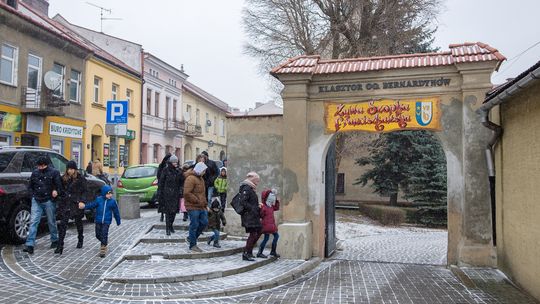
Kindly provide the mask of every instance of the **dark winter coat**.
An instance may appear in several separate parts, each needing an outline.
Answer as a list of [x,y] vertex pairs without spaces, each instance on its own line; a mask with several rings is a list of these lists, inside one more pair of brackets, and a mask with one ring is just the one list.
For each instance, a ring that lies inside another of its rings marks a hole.
[[279,204],[280,206],[279,200],[276,200],[275,204],[271,207],[267,206],[264,201],[260,213],[262,224],[262,233],[269,234],[270,234],[274,233],[278,231],[276,223],[275,224],[274,212],[279,210]]
[[219,207],[210,209],[208,216],[208,228],[211,229],[215,229],[220,230],[221,228],[221,224],[226,225],[226,219],[219,205],[217,206]]
[[207,188],[212,187],[214,187],[214,183],[219,174],[219,170],[216,163],[212,160],[208,159],[205,163],[207,167],[206,173],[204,175],[205,185]]
[[59,171],[54,168],[48,166],[43,170],[36,169],[32,172],[28,186],[28,190],[33,198],[40,203],[43,203],[49,200],[53,200],[52,195],[52,191],[55,190],[58,192],[59,197],[62,197],[63,191],[63,187]]
[[241,184],[239,191],[244,193],[246,200],[244,206],[246,210],[241,216],[241,221],[242,227],[245,227],[247,229],[262,228],[262,225],[260,217],[260,212],[258,196],[251,186],[245,184]]
[[183,191],[185,206],[188,211],[193,210],[207,210],[207,204],[205,183],[202,177],[196,175],[194,170],[189,170],[184,173],[185,178],[184,185],[184,193]]
[[169,163],[163,170],[158,178],[158,211],[165,213],[179,213],[179,203],[182,196],[184,183],[184,179],[182,171]]
[[87,179],[82,175],[77,172],[74,178],[65,179],[62,176],[62,180],[64,191],[62,198],[58,202],[57,213],[57,217],[60,219],[67,217],[69,218],[73,218],[77,217],[81,219],[85,212],[77,207],[79,202],[85,202],[84,198],[87,190]]

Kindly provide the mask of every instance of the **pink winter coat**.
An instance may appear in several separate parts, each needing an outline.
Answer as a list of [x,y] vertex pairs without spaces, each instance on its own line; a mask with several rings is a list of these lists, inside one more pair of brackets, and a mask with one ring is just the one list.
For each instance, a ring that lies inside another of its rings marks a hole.
[[260,210],[260,213],[262,225],[262,233],[267,234],[271,234],[277,232],[278,230],[276,223],[275,224],[274,212],[279,210],[280,203],[278,199],[272,207],[266,206],[266,200],[271,190],[266,190],[262,192],[262,201],[263,205]]

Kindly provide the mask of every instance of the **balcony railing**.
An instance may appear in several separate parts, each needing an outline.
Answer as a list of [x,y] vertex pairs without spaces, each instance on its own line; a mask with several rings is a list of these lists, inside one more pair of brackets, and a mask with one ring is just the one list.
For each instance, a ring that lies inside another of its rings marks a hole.
[[38,115],[47,116],[63,116],[64,114],[62,110],[62,106],[70,106],[69,102],[67,102],[61,97],[54,95],[52,91],[47,89],[43,90],[39,87],[37,89],[26,87],[21,87],[21,111],[24,113],[30,113]]
[[186,124],[184,121],[180,121],[168,119],[166,122],[166,130],[169,131],[179,131],[184,132],[186,129]]
[[202,137],[202,127],[199,125],[190,124],[188,123],[186,127],[186,136],[197,137]]

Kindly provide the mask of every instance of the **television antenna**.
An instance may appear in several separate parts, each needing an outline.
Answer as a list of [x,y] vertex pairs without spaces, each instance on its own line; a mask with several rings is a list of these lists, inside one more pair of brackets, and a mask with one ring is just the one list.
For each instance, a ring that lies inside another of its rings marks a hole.
[[104,12],[106,12],[111,15],[112,11],[113,10],[105,8],[98,5],[94,4],[90,2],[86,2],[87,4],[95,7],[100,9],[100,17],[101,27],[100,32],[103,33],[103,20],[122,20],[122,18],[114,18],[104,17]]

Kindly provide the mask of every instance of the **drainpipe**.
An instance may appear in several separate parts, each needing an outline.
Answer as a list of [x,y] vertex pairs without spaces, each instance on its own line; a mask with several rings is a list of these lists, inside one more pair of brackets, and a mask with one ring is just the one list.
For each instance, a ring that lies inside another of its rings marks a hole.
[[509,86],[499,93],[492,97],[488,97],[485,102],[476,112],[481,116],[481,121],[484,126],[494,132],[488,143],[485,151],[488,169],[490,189],[492,225],[493,246],[496,246],[496,208],[495,185],[495,167],[493,155],[494,146],[496,145],[503,132],[502,127],[494,123],[489,120],[489,113],[492,108],[502,103],[523,89],[529,86],[536,81],[540,79],[540,62],[528,69],[528,73],[523,76],[521,75]]
[[142,164],[142,159],[143,153],[142,149],[143,137],[143,107],[144,99],[143,101],[144,87],[145,82],[144,75],[144,51],[141,47],[141,93],[140,97],[141,97],[140,111],[139,116],[140,114],[140,133],[139,135],[140,139],[139,146],[140,144],[139,153],[139,164]]

